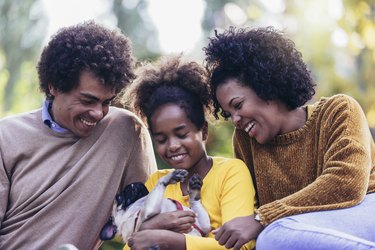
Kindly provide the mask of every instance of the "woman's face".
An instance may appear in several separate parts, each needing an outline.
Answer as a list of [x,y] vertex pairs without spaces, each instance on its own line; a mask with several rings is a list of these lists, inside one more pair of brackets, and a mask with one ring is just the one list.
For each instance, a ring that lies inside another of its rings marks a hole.
[[281,130],[283,122],[283,118],[281,104],[275,101],[265,101],[259,97],[252,89],[239,83],[236,79],[229,79],[218,87],[216,91],[216,97],[222,109],[231,119],[236,128],[244,130],[249,136],[255,139],[258,143],[263,144],[273,139],[276,135],[281,134]]
[[203,129],[198,129],[187,116],[185,111],[178,104],[165,104],[156,109],[151,118],[151,128],[155,149],[165,163],[171,167],[177,169],[184,169],[188,170],[197,169],[204,163],[207,156],[205,146],[205,141],[207,137],[207,130],[205,126]]

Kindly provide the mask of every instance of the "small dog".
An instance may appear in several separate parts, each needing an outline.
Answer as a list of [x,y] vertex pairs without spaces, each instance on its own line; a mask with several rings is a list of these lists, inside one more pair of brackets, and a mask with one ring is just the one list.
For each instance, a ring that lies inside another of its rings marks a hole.
[[116,195],[111,218],[102,228],[100,235],[100,240],[111,240],[116,234],[121,235],[125,245],[133,232],[137,232],[141,224],[148,219],[160,213],[179,210],[193,210],[197,215],[196,221],[190,234],[201,236],[206,236],[211,229],[209,216],[200,201],[200,192],[202,185],[202,181],[199,175],[193,175],[189,180],[189,200],[191,208],[184,207],[176,201],[164,198],[164,193],[167,186],[184,180],[188,173],[185,169],[177,169],[160,178],[154,189],[149,194],[143,183],[134,183],[126,186],[122,192]]

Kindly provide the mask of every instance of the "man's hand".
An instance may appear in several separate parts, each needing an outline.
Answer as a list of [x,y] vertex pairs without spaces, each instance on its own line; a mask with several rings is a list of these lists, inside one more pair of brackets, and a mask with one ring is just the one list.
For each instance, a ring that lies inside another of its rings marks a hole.
[[226,248],[232,248],[235,250],[239,250],[243,245],[251,240],[256,239],[259,234],[263,229],[263,226],[259,222],[254,219],[254,213],[253,215],[240,217],[235,218],[227,222],[221,227],[213,231],[213,234],[215,234],[215,238],[220,245],[225,245]]
[[139,230],[140,231],[148,229],[163,229],[172,231],[178,233],[189,233],[192,229],[192,224],[195,223],[195,216],[194,212],[188,211],[184,211],[180,210],[178,211],[161,213],[143,222]]

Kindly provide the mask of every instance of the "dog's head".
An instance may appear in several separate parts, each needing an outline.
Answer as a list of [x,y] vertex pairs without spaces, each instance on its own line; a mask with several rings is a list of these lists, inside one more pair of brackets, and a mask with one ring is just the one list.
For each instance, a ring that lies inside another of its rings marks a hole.
[[114,222],[114,218],[118,211],[122,210],[124,211],[137,200],[147,195],[148,191],[144,184],[140,182],[135,182],[137,183],[132,183],[126,186],[121,192],[116,195],[115,199],[114,208],[111,216],[107,222],[103,227],[100,233],[100,240],[110,240],[116,235],[117,231],[117,227]]

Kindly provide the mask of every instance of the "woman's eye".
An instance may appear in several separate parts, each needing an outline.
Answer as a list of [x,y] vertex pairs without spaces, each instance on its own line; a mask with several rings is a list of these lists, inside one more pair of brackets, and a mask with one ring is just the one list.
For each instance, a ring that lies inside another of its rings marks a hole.
[[240,109],[242,106],[242,102],[240,102],[235,104],[234,105],[235,110],[236,109]]
[[229,112],[223,111],[222,110],[221,115],[222,117],[226,119],[230,118],[231,116]]

